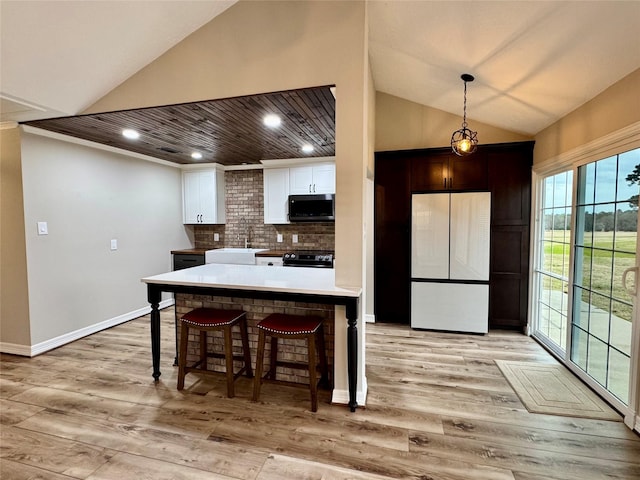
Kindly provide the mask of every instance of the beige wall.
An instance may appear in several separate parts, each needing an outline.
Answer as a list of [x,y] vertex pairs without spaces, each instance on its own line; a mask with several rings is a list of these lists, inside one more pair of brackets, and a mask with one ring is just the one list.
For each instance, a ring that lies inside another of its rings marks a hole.
[[26,253],[20,138],[20,128],[0,129],[0,343],[26,346],[30,345],[29,310],[29,302],[27,284],[27,258]]
[[[451,136],[453,132],[461,127],[462,117],[396,97],[382,92],[377,92],[376,99],[376,110],[375,151],[384,151],[445,147],[450,145]],[[478,132],[479,144],[486,144],[525,141],[532,140],[532,137],[516,133],[478,122],[468,117],[469,128]]]
[[368,135],[366,148],[367,150],[367,162],[365,176],[365,202],[364,206],[365,232],[365,278],[364,282],[365,288],[365,313],[369,318],[370,322],[374,320],[374,210],[374,164],[375,154],[376,96],[371,69],[369,67],[368,82],[369,87],[367,107],[367,125]]
[[362,286],[362,242],[353,240],[362,238],[363,168],[365,157],[363,139],[365,135],[363,114],[365,101],[366,69],[365,3],[361,2],[334,2],[312,1],[298,2],[276,1],[263,2],[241,1],[187,38],[89,108],[87,112],[95,112],[221,98],[314,86],[335,84],[337,88],[336,113],[336,148],[337,188],[336,256],[341,259],[336,268],[337,281],[344,286]]
[[617,131],[632,124],[640,121],[640,68],[607,89],[597,96],[536,135],[534,153],[534,164],[553,158],[572,149],[583,146],[589,142]]

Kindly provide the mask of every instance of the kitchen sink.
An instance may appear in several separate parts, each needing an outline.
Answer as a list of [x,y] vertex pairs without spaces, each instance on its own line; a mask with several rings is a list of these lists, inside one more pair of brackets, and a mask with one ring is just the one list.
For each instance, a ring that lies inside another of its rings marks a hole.
[[244,248],[221,248],[219,249],[209,250],[205,252],[205,261],[207,264],[211,263],[234,264],[245,264],[250,265],[256,263],[255,254],[266,250],[267,249]]

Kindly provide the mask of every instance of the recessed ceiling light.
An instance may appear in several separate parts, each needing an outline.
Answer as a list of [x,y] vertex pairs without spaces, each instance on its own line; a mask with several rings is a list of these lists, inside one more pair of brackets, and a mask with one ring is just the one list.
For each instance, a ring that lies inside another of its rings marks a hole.
[[267,126],[273,128],[280,126],[281,122],[281,118],[277,115],[273,114],[267,114],[263,119],[263,123]]
[[198,160],[202,159],[203,155],[199,152],[194,152],[191,154],[191,158],[197,160]]
[[125,129],[122,131],[122,135],[127,138],[130,139],[138,139],[140,135],[136,130],[130,129]]
[[301,149],[305,153],[309,153],[313,152],[314,148],[311,144],[304,144]]

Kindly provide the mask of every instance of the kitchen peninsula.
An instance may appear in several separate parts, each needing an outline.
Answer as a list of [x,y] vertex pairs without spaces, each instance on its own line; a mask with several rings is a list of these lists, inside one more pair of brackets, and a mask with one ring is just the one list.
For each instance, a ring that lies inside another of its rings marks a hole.
[[358,347],[357,332],[358,304],[362,289],[348,289],[335,286],[335,270],[319,268],[266,267],[251,265],[206,264],[199,266],[143,278],[142,282],[147,284],[148,300],[151,305],[151,331],[153,370],[153,377],[157,383],[160,376],[160,313],[158,309],[162,292],[247,299],[263,299],[290,302],[304,302],[327,305],[344,305],[346,310],[347,326],[347,365],[349,397],[349,406],[352,412],[357,408],[356,396]]

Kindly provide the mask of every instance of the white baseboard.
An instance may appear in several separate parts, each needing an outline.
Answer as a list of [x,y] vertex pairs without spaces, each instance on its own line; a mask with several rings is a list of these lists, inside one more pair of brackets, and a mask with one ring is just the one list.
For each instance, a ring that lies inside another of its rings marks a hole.
[[[100,331],[109,328],[150,313],[151,307],[147,306],[80,329],[59,336],[31,346],[0,342],[0,352],[10,354],[32,357]],[[159,309],[168,307],[174,304],[174,299],[170,298],[159,303]]]
[[[338,404],[349,405],[349,391],[340,389],[334,389],[332,393],[332,398],[331,402],[334,404]],[[366,406],[367,387],[366,378],[365,379],[365,383],[362,387],[357,389],[356,394],[356,401],[358,404],[358,406]]]
[[365,314],[364,317],[365,322],[368,323],[375,323],[375,315],[371,314]]

